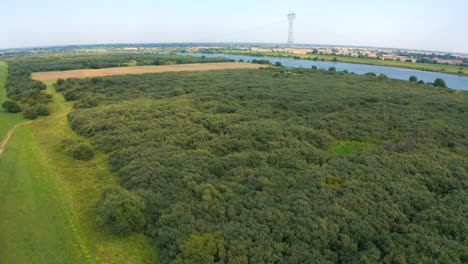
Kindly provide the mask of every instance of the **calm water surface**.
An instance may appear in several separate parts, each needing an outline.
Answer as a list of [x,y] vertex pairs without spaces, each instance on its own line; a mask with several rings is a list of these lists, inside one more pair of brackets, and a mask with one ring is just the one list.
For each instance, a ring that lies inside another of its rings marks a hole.
[[359,74],[364,74],[369,72],[373,72],[377,74],[384,74],[391,78],[404,80],[408,80],[411,75],[417,76],[418,80],[422,80],[425,82],[433,82],[437,78],[441,78],[445,80],[448,87],[461,90],[468,90],[468,77],[436,72],[408,69],[395,67],[361,64],[325,61],[326,62],[309,60],[300,60],[285,58],[263,57],[259,57],[239,55],[219,54],[186,53],[177,53],[180,55],[202,56],[211,57],[224,57],[236,60],[242,59],[246,61],[250,61],[254,59],[263,59],[268,60],[273,63],[280,62],[283,66],[294,67],[303,67],[308,68],[315,66],[318,68],[323,68],[327,69],[330,67],[336,67],[337,71],[349,70],[347,71]]

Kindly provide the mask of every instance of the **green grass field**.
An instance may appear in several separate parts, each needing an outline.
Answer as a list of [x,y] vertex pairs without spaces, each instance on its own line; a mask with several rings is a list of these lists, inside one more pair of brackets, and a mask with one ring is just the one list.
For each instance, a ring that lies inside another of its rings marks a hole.
[[5,84],[8,72],[8,65],[4,62],[0,62],[0,139],[3,138],[3,137],[9,128],[23,120],[22,116],[20,113],[16,114],[7,113],[1,106],[1,105],[7,97],[6,90],[4,86]]
[[0,263],[86,263],[79,239],[75,235],[76,231],[69,214],[66,201],[57,183],[53,168],[44,155],[31,129],[27,124],[18,128],[12,136],[8,146],[0,157],[0,210],[1,214],[0,223]]

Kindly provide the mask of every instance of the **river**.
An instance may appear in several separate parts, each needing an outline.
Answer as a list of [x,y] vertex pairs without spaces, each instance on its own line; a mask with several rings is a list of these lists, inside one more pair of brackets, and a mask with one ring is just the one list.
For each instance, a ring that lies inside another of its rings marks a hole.
[[212,57],[223,57],[236,60],[242,59],[245,61],[250,61],[254,59],[263,59],[268,60],[273,63],[280,62],[283,66],[292,67],[302,67],[309,68],[314,67],[327,69],[331,67],[336,67],[337,71],[349,70],[347,71],[359,74],[364,74],[369,72],[373,72],[377,74],[384,74],[391,78],[404,80],[408,80],[410,76],[416,76],[418,80],[422,80],[425,82],[434,82],[435,79],[440,78],[444,79],[449,88],[461,90],[468,90],[468,77],[444,73],[418,70],[394,67],[363,64],[347,63],[340,62],[304,60],[300,59],[279,58],[269,57],[259,57],[239,55],[221,54],[184,53],[176,53],[179,55],[201,56]]

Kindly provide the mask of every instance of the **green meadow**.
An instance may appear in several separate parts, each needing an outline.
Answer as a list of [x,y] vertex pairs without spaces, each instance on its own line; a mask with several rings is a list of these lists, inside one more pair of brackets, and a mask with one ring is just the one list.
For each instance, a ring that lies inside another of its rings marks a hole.
[[[9,128],[23,120],[21,114],[11,114],[6,112],[0,105],[0,139],[5,135]],[[8,65],[4,62],[0,62],[0,104],[7,98],[7,93],[4,87],[7,78],[8,72]]]
[[[53,110],[52,116],[18,127],[12,135],[6,149],[0,156],[0,211],[0,263],[18,264],[31,263],[155,263],[159,253],[142,233],[123,238],[106,234],[96,223],[95,201],[99,198],[101,187],[118,184],[118,178],[109,171],[106,157],[100,153],[90,162],[76,161],[60,150],[58,145],[63,138],[80,138],[68,127],[66,115],[71,109],[71,105],[64,102],[63,97],[56,95],[49,81],[47,93],[53,94],[55,100],[50,106]],[[20,114],[11,114],[1,111],[0,118],[2,137],[11,126],[23,120]],[[7,64],[1,64],[1,74],[2,88],[6,76]],[[6,92],[1,88],[1,100],[4,100]]]
[[0,199],[0,210],[1,214],[0,223],[0,263],[86,263],[77,233],[76,226],[69,212],[69,207],[65,197],[56,179],[53,167],[45,157],[29,125],[25,125],[18,128],[12,136],[8,146],[0,157],[0,191],[2,195]]

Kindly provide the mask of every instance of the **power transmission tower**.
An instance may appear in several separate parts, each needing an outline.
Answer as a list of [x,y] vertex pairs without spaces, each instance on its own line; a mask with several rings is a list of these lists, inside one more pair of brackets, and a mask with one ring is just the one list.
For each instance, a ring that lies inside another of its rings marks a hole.
[[288,40],[288,45],[294,44],[293,43],[293,22],[296,17],[296,14],[293,12],[289,12],[291,13],[287,14],[287,17],[289,21],[289,25]]

